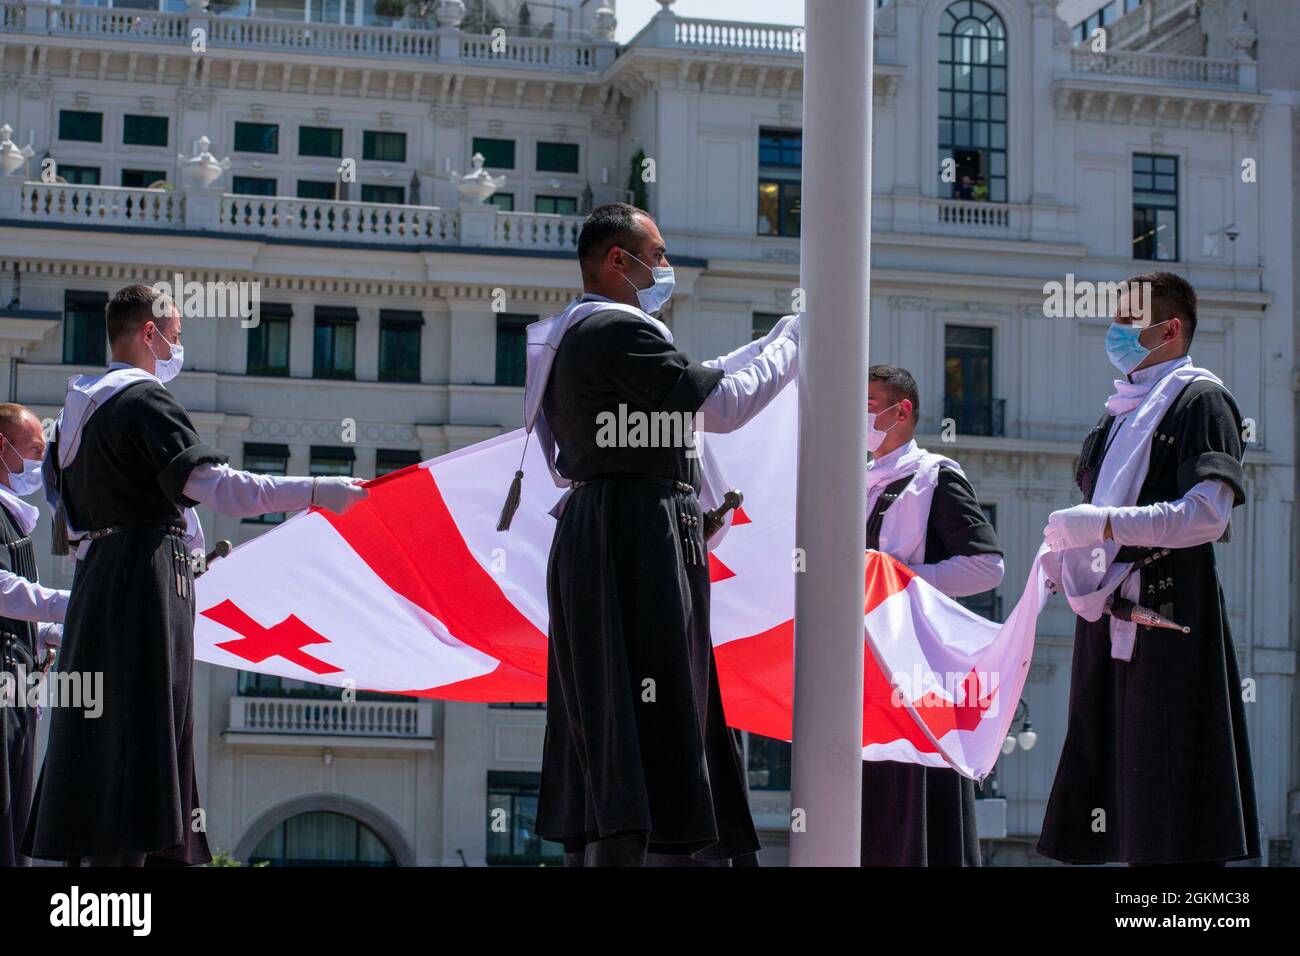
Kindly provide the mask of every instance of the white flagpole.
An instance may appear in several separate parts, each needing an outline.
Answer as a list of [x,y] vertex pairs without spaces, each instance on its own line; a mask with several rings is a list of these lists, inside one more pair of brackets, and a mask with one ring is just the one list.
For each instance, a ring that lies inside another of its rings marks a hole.
[[799,362],[800,425],[796,543],[806,557],[806,570],[796,575],[791,864],[797,866],[857,866],[860,860],[866,427],[870,227],[873,4],[868,0],[806,0],[803,115],[801,282],[804,300]]

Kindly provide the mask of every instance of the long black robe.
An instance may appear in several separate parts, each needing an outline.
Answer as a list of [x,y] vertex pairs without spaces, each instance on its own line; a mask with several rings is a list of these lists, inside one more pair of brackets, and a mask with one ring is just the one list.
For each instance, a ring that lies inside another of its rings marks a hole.
[[[1190,633],[1139,627],[1132,661],[1112,659],[1107,615],[1093,623],[1077,619],[1066,738],[1037,848],[1044,855],[1071,863],[1125,862],[1135,864],[1215,862],[1257,857],[1260,852],[1255,796],[1240,678],[1212,543],[1172,551],[1140,569],[1142,604],[1192,629]],[[1210,381],[1196,381],[1185,387],[1155,429],[1149,470],[1135,504],[1177,500],[1203,479],[1221,480],[1234,490],[1234,506],[1244,502],[1240,414],[1230,393]],[[1077,480],[1086,500],[1091,498],[1114,418],[1108,415],[1088,434],[1082,449]],[[1117,560],[1138,560],[1164,549],[1124,547]]]
[[[34,857],[62,859],[144,852],[148,863],[197,864],[210,860],[198,796],[193,753],[193,580],[183,543],[184,508],[196,504],[182,493],[192,468],[203,463],[225,463],[227,456],[200,441],[185,411],[159,382],[147,381],[130,385],[106,401],[85,423],[79,451],[61,475],[62,493],[72,524],[82,532],[128,526],[93,542],[75,571],[58,668],[71,673],[103,673],[103,712],[96,720],[70,707],[53,709],[48,750],[38,784],[24,850]],[[57,448],[47,460],[57,462]]]
[[[974,783],[951,769],[888,761],[863,761],[861,866],[981,866],[981,858],[975,821]],[[963,476],[949,468],[940,469],[927,522],[924,562],[930,565],[957,555],[1002,554],[994,529],[981,510],[973,488]],[[885,486],[867,520],[866,548],[877,550],[884,514],[913,478],[909,474]]]
[[[699,489],[698,462],[681,447],[599,447],[597,415],[626,405],[629,412],[694,412],[724,373],[691,362],[650,325],[622,312],[595,312],[568,331],[558,350],[542,405],[558,446],[557,469],[570,480],[591,482],[575,489],[557,522],[548,564],[549,640],[548,707],[537,824],[538,833],[572,850],[619,831],[648,831],[650,852],[697,855],[698,859],[730,859],[759,849],[746,797],[741,759],[725,723],[710,637],[708,564],[698,530],[684,537],[681,514],[700,519],[699,500],[664,483],[675,479]],[[689,536],[700,553],[691,562]]]
[[[0,727],[3,731],[3,748],[0,752],[0,867],[29,866],[30,860],[18,850],[27,823],[32,796],[37,716],[35,711],[19,704],[28,691],[26,678],[38,670],[36,635],[37,624],[0,617],[0,671],[8,672],[14,682],[15,699],[12,706],[0,706]],[[0,505],[0,568],[33,582],[38,580],[36,560],[30,537],[24,534],[6,508]]]

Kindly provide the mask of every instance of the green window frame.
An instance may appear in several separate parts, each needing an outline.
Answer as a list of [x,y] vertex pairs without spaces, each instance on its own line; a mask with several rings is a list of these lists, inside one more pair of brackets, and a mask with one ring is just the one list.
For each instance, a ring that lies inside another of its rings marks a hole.
[[418,311],[396,310],[380,310],[379,362],[378,377],[380,381],[397,382],[420,382],[420,354],[423,317]]
[[265,196],[277,196],[277,182],[276,178],[263,177],[233,176],[232,181],[232,193],[238,195]]
[[379,477],[402,469],[409,466],[418,464],[422,461],[421,454],[418,450],[397,449],[376,449],[375,477]]
[[290,345],[292,310],[290,305],[274,303],[262,303],[259,308],[259,323],[248,330],[246,374],[256,376],[287,377],[290,373]]
[[404,204],[406,195],[404,186],[381,184],[361,184],[361,202],[400,205]]
[[57,174],[62,177],[68,184],[79,185],[100,185],[100,167],[95,167],[71,165],[58,165]]
[[336,195],[336,183],[331,181],[297,180],[297,198],[333,201]]
[[123,144],[153,147],[167,147],[169,138],[169,117],[134,114],[123,114]]
[[365,130],[363,134],[363,159],[384,162],[405,162],[407,149],[405,132]]
[[356,457],[354,448],[342,446],[310,446],[309,476],[314,477],[342,476],[353,477]]
[[65,141],[90,142],[103,142],[103,113],[93,111],[59,110],[59,139]]
[[579,169],[579,144],[547,142],[540,141],[536,144],[535,171],[546,172],[577,173]]
[[472,153],[480,153],[484,158],[484,167],[492,169],[514,169],[516,158],[516,140],[482,137],[474,137],[472,141]]
[[107,364],[107,338],[105,312],[108,301],[107,292],[66,290],[64,297],[63,336],[63,360],[64,364],[103,366]]
[[313,351],[313,377],[329,379],[355,379],[355,360],[357,313],[356,308],[317,306],[315,312]]
[[301,156],[341,158],[343,150],[343,128],[303,126],[299,128],[298,145],[298,152]]
[[578,201],[576,197],[539,195],[535,197],[535,212],[545,214],[576,215]]
[[278,154],[279,125],[244,121],[236,121],[234,125],[234,150],[238,152],[269,154]]
[[498,192],[487,198],[487,203],[494,206],[501,212],[512,212],[515,208],[515,197],[514,193],[502,193]]
[[526,326],[537,320],[537,316],[506,313],[499,313],[496,320],[495,384],[500,386],[521,387],[525,384],[526,354]]
[[153,183],[159,181],[166,181],[167,175],[165,171],[157,170],[123,169],[121,173],[121,186],[128,188],[147,188]]
[[1132,229],[1133,259],[1163,261],[1179,261],[1179,181],[1177,157],[1153,154],[1135,153],[1132,162],[1133,223]]

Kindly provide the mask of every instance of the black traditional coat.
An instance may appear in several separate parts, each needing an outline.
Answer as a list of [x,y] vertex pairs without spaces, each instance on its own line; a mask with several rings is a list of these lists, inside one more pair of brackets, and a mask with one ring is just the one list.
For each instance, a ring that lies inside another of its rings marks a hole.
[[[65,622],[59,670],[84,674],[103,672],[103,713],[96,720],[68,707],[53,710],[48,750],[37,789],[24,850],[34,857],[61,859],[145,852],[149,863],[199,864],[210,860],[195,775],[193,740],[193,579],[184,544],[184,508],[196,504],[182,493],[191,470],[201,463],[225,463],[227,456],[200,441],[183,407],[156,380],[133,383],[103,403],[85,424],[78,453],[58,478],[69,517],[78,531],[118,530],[94,541],[77,567]],[[57,447],[46,460],[57,463]]]
[[[980,866],[981,858],[975,822],[975,795],[973,782],[951,769],[888,761],[863,761],[861,866]],[[1002,554],[995,532],[980,507],[973,488],[961,474],[947,467],[939,470],[927,524],[924,563],[931,564],[959,555]],[[908,474],[884,487],[867,521],[866,548],[878,549],[884,514],[914,477]]]
[[[36,739],[36,711],[23,706],[16,697],[12,706],[0,706],[0,727],[3,731],[3,747],[0,751],[0,866],[25,866],[31,861],[19,851],[31,804]],[[14,693],[20,697],[26,697],[28,676],[38,672],[36,624],[0,617],[0,671],[8,672],[14,683]],[[11,572],[33,582],[38,580],[37,567],[32,543],[5,508],[0,505],[0,569]]]
[[[1260,856],[1258,822],[1241,684],[1212,542],[1183,549],[1121,548],[1118,561],[1157,559],[1141,568],[1141,604],[1191,628],[1191,633],[1139,627],[1132,661],[1112,659],[1107,615],[1096,622],[1077,620],[1066,737],[1037,849],[1046,856],[1072,863],[1125,862],[1135,864],[1219,862]],[[1203,479],[1220,480],[1233,489],[1234,506],[1244,502],[1242,420],[1230,392],[1205,379],[1187,384],[1156,427],[1148,472],[1136,505],[1178,500]],[[1080,455],[1078,484],[1090,501],[1114,419],[1107,414],[1086,438]]]
[[682,447],[602,447],[598,432],[600,412],[695,412],[724,373],[691,362],[648,323],[614,310],[595,313],[571,328],[560,343],[542,405],[557,444],[557,470],[579,483],[559,516],[548,563],[549,643],[548,708],[536,831],[572,850],[619,831],[647,831],[652,853],[696,855],[697,859],[728,859],[757,851],[758,844],[747,802],[739,753],[726,727],[710,637],[708,560],[700,529],[698,462]]

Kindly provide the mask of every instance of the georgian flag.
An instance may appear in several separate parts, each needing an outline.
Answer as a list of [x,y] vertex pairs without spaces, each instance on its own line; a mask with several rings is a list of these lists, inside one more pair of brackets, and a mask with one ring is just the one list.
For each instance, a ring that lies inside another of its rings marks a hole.
[[[316,510],[302,513],[213,564],[197,584],[196,658],[204,662],[331,685],[469,702],[544,701],[546,689],[547,645],[546,565],[555,521],[548,513],[559,497],[535,441],[528,444],[521,505],[507,534],[495,531],[503,490],[519,463],[525,435],[522,429],[370,481],[371,496],[342,516]],[[1037,615],[1047,596],[1040,559],[1034,562],[1024,594],[1003,626],[980,618],[934,589],[888,555],[869,551],[863,600],[866,632],[863,758],[948,766],[979,780],[993,768],[1028,672]],[[729,725],[789,741],[792,727],[796,390],[790,386],[748,426],[728,435],[710,435],[708,448],[745,502],[719,547],[711,554],[712,638]]]

